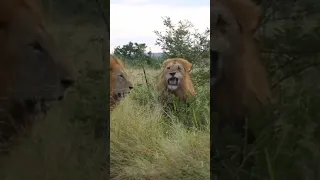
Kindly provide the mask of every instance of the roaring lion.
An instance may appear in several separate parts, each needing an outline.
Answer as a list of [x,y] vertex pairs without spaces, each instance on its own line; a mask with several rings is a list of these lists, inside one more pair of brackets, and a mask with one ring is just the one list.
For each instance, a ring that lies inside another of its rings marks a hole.
[[[236,129],[243,134],[244,130],[245,118],[255,110],[263,110],[263,107],[270,102],[271,93],[269,81],[266,69],[259,57],[259,52],[254,37],[254,32],[258,25],[260,13],[260,9],[249,0],[213,0],[211,6],[211,37],[211,89],[213,97],[211,99],[213,107],[213,111],[217,112],[219,117],[218,124],[215,126],[219,132],[224,127],[226,123],[234,123]],[[253,141],[254,139],[249,137],[248,141]]]
[[17,132],[17,127],[24,126],[32,122],[35,117],[39,117],[45,113],[50,102],[63,99],[66,91],[74,82],[75,78],[75,72],[72,65],[60,56],[51,34],[47,31],[41,4],[36,0],[0,0],[0,7],[0,78],[0,142],[4,142]]
[[125,71],[124,70],[124,66],[123,62],[119,59],[111,55],[110,56],[110,111],[112,111],[118,103],[119,102],[133,89],[133,85],[132,83],[129,79]]
[[166,93],[171,93],[178,97],[185,102],[187,102],[188,98],[192,96],[195,96],[196,94],[190,75],[192,64],[188,61],[184,59],[180,58],[171,58],[173,59],[168,59],[163,62],[162,71],[159,77],[158,88],[161,93],[161,95],[160,95],[162,99],[166,99]]

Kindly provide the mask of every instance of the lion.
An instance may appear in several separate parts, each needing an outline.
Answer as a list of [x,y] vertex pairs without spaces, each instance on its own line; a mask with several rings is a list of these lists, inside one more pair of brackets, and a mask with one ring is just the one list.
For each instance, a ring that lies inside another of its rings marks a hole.
[[112,111],[116,106],[133,88],[133,84],[129,79],[125,71],[124,70],[124,66],[123,62],[119,59],[111,55],[110,56],[110,111]]
[[0,54],[1,58],[0,63],[0,135],[0,142],[7,142],[8,139],[18,132],[19,127],[28,125],[37,117],[42,117],[48,109],[48,105],[63,99],[67,91],[75,83],[75,70],[71,64],[61,57],[52,36],[47,30],[42,9],[42,4],[37,0],[2,0],[0,3]]
[[[258,25],[260,14],[260,9],[249,0],[214,0],[211,6],[212,10],[211,19],[211,47],[211,85],[212,96],[211,100],[213,108],[213,112],[217,112],[219,119],[217,124],[215,125],[216,131],[220,132],[227,123],[231,123],[235,125],[238,132],[244,133],[244,126],[246,117],[254,112],[259,112],[263,111],[264,107],[270,103],[271,95],[271,91],[270,84],[266,68],[259,57],[258,47],[254,38],[254,32]],[[252,143],[255,139],[251,131],[248,133],[248,143]]]
[[187,102],[189,98],[195,96],[196,94],[191,78],[190,73],[192,66],[192,64],[187,60],[180,58],[172,58],[164,61],[162,67],[162,71],[160,74],[158,84],[158,89],[160,92],[160,98],[163,100],[167,100],[167,95],[165,94],[170,93],[174,95],[185,102]]

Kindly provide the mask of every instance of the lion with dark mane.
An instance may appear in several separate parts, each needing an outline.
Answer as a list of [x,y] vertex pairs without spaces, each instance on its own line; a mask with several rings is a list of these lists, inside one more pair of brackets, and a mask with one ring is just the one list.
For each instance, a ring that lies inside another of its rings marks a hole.
[[36,0],[0,0],[0,56],[1,54],[0,66],[0,142],[6,142],[13,135],[20,131],[16,128],[30,124],[36,117],[41,117],[46,111],[49,103],[63,98],[67,89],[73,84],[75,73],[73,67],[60,57],[55,44],[51,35],[47,30],[44,20],[40,2]]
[[168,93],[174,94],[176,96],[180,99],[186,102],[187,102],[189,98],[196,95],[196,94],[190,74],[191,69],[192,65],[190,62],[184,59],[180,58],[171,58],[173,59],[168,59],[163,62],[162,71],[159,77],[158,88],[161,94],[160,93],[160,98],[163,100],[167,100],[168,96]]
[[[213,96],[211,100],[215,112],[218,112],[219,120],[215,127],[219,131],[224,127],[226,123],[234,123],[236,129],[243,134],[244,130],[245,118],[254,110],[262,110],[264,106],[270,102],[271,92],[266,69],[260,60],[259,53],[253,34],[258,25],[260,13],[259,8],[249,0],[214,0],[211,5],[211,33],[211,64],[212,68],[211,75],[211,89]],[[253,141],[254,139],[249,140],[249,136],[247,141]]]
[[111,55],[110,56],[110,111],[112,111],[121,100],[133,89],[133,85],[129,79],[125,71],[124,70],[124,66],[123,62],[119,59]]

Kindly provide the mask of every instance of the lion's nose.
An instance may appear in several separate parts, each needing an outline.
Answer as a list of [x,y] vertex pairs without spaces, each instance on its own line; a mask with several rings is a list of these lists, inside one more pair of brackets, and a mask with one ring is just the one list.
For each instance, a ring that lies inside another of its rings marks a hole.
[[129,86],[129,89],[132,90],[134,88],[131,86]]
[[173,72],[168,74],[172,75],[170,76],[173,76],[177,73]]

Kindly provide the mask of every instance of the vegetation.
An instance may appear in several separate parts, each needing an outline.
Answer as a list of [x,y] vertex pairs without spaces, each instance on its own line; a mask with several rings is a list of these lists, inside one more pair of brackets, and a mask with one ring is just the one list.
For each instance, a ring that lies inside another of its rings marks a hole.
[[155,77],[159,74],[159,70],[147,69],[146,74],[150,81],[151,86],[146,85],[144,78],[144,72],[140,69],[128,69],[128,73],[135,79],[135,90],[121,104],[116,110],[111,113],[110,129],[111,171],[111,179],[118,179],[196,179],[209,179],[209,164],[210,160],[209,155],[210,150],[209,141],[210,136],[209,132],[209,101],[207,97],[209,96],[209,84],[197,87],[198,94],[197,101],[190,105],[190,111],[185,114],[180,112],[188,111],[181,105],[177,107],[177,111],[167,112],[169,116],[165,116],[163,109],[156,98],[157,94],[154,89]]
[[[293,1],[256,0],[256,1],[263,9],[262,20],[257,31],[261,33],[260,41],[262,50],[262,55],[268,67],[272,82],[274,94],[274,103],[263,117],[251,117],[248,122],[248,126],[253,129],[258,138],[254,145],[248,145],[242,150],[244,142],[239,136],[226,130],[220,139],[221,147],[216,154],[220,159],[213,166],[216,176],[223,180],[238,179],[253,179],[294,180],[319,179],[320,157],[319,127],[320,123],[320,114],[318,109],[320,101],[318,80],[319,74],[319,44],[320,46],[319,2],[313,0],[301,1],[303,0]],[[244,160],[239,160],[241,153],[244,157]],[[251,161],[251,165],[246,163]]]
[[[79,1],[43,0],[45,4],[49,28],[52,33],[65,57],[73,61],[79,73],[78,81],[65,100],[53,106],[45,119],[40,119],[22,136],[11,146],[10,154],[0,154],[0,179],[7,179],[18,180],[22,179],[65,180],[75,179],[80,180],[88,180],[109,179],[108,130],[106,126],[108,118],[108,103],[107,72],[109,63],[105,62],[107,52],[102,38],[106,29],[104,12],[102,7],[109,8],[98,0],[92,1],[83,0]],[[129,64],[130,59],[125,60],[130,66],[127,73],[137,74],[135,90],[113,113],[111,119],[111,175],[113,179],[166,179],[170,178],[179,179],[209,179],[209,98],[208,68],[202,70],[196,67],[192,71],[199,96],[192,103],[188,114],[174,112],[167,112],[169,116],[164,117],[162,108],[156,100],[156,95],[153,90],[154,77],[158,74],[162,58],[158,61],[152,59],[151,63],[147,65],[146,60],[138,56],[133,59],[138,63]],[[146,76],[149,84],[138,74],[143,72],[142,65],[146,70]],[[132,43],[132,47],[137,46],[143,49],[142,45]],[[175,111],[187,111],[183,107]],[[199,63],[203,58],[198,58]],[[206,75],[200,75],[203,71]]]
[[147,54],[146,52],[146,48],[147,48],[146,44],[142,43],[141,44],[137,43],[129,42],[128,44],[121,46],[123,47],[117,46],[114,50],[114,55],[118,57],[120,57],[126,60],[129,64],[133,66],[137,66],[141,65],[141,63],[145,64],[149,66],[156,66],[157,64],[156,58],[152,57],[152,53],[150,50]]
[[[188,107],[182,102],[178,100],[174,101],[175,108],[169,110],[165,110],[157,99],[159,95],[155,88],[157,77],[161,71],[158,66],[148,65],[142,59],[126,58],[125,54],[130,54],[134,57],[139,53],[120,53],[126,62],[135,61],[138,66],[132,64],[127,67],[127,72],[134,82],[135,87],[131,94],[111,113],[110,127],[111,175],[111,179],[160,179],[210,179],[210,155],[210,119],[209,98],[210,94],[209,87],[209,68],[205,68],[200,65],[205,62],[208,63],[207,55],[197,52],[197,59],[189,53],[191,48],[195,49],[203,44],[192,43],[200,39],[191,39],[189,32],[193,30],[191,23],[187,21],[183,22],[181,21],[176,25],[170,22],[170,18],[164,18],[164,24],[167,28],[167,32],[171,31],[174,37],[170,33],[162,35],[160,32],[157,32],[159,42],[163,42],[162,46],[166,49],[163,59],[169,57],[177,57],[175,53],[179,53],[180,57],[184,57],[192,62],[195,66],[192,70],[192,77],[194,81],[197,93],[197,97],[191,100]],[[126,46],[116,48],[115,53],[122,52],[128,47],[139,47],[138,44],[130,43]],[[170,39],[174,39],[180,42],[174,46],[168,46]],[[206,43],[209,44],[208,34],[203,34],[200,38],[207,39]],[[150,62],[160,65],[163,61],[154,59]],[[143,50],[134,52],[143,52],[140,57],[146,54]],[[208,54],[208,50],[204,54]]]
[[[164,24],[168,29],[164,32],[155,32],[159,38],[156,43],[162,47],[165,56],[158,59],[149,55],[143,50],[145,59],[138,56],[131,59],[124,58],[129,66],[128,70],[135,82],[135,89],[111,115],[110,123],[111,177],[115,179],[209,179],[209,69],[203,67],[208,64],[208,32],[200,33],[195,32],[189,23],[181,22],[174,26],[169,18],[164,18]],[[258,138],[254,145],[248,145],[242,150],[244,141],[227,129],[220,140],[222,149],[218,149],[220,161],[213,166],[216,178],[222,180],[236,179],[311,180],[319,179],[320,158],[319,125],[320,87],[318,82],[319,72],[320,23],[319,18],[319,2],[315,0],[278,1],[274,0],[254,0],[263,8],[262,20],[257,31],[261,33],[262,57],[266,61],[272,81],[275,98],[275,103],[263,117],[250,117],[248,126],[253,129]],[[46,119],[36,122],[31,132],[14,143],[9,155],[0,155],[0,179],[21,180],[19,179],[68,180],[108,179],[108,150],[105,129],[106,112],[108,99],[106,68],[109,64],[104,62],[106,51],[101,50],[101,42],[97,41],[106,31],[105,23],[102,9],[109,9],[107,1],[72,0],[68,1],[56,0],[44,0],[46,7],[46,11],[50,17],[49,25],[66,57],[72,59],[79,71],[80,76],[77,85],[65,100],[49,112]],[[181,106],[165,115],[161,106],[157,100],[153,85],[163,59],[174,56],[183,57],[191,61],[195,66],[192,71],[197,90],[197,97],[188,108]],[[244,163],[250,160],[254,157],[253,169]],[[244,159],[239,161],[239,154],[243,154]],[[132,42],[132,46],[144,46]],[[147,61],[147,56],[153,60]]]

